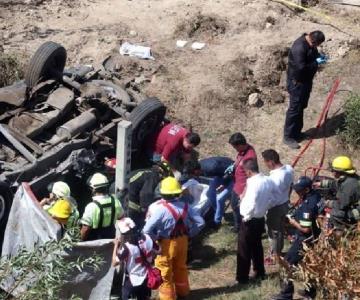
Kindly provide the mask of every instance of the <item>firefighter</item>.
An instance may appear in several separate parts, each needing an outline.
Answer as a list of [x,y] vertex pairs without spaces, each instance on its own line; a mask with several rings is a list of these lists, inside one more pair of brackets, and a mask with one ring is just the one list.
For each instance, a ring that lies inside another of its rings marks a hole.
[[324,188],[334,188],[336,191],[336,200],[326,200],[325,205],[330,208],[330,223],[333,228],[341,230],[349,225],[356,224],[360,219],[360,206],[359,202],[360,198],[360,190],[359,177],[356,173],[356,171],[350,158],[346,156],[338,156],[333,161],[331,167],[335,180],[324,180],[319,184]]
[[100,173],[96,173],[89,179],[88,183],[92,190],[93,195],[92,200],[85,208],[85,210],[80,222],[81,224],[81,240],[89,240],[113,238],[115,237],[115,228],[114,223],[122,216],[122,208],[119,200],[113,196],[110,196],[108,192],[109,188],[109,182],[106,176]]
[[70,216],[71,216],[72,212],[72,207],[70,202],[66,199],[58,199],[47,211],[50,216],[56,221],[58,222],[61,227],[61,236],[63,236],[66,230],[69,229],[68,225]]
[[71,206],[71,210],[70,215],[67,219],[66,228],[74,227],[78,225],[79,217],[79,212],[77,208],[77,203],[75,199],[71,196],[71,192],[70,188],[67,183],[62,181],[58,181],[48,185],[48,189],[50,193],[48,197],[44,198],[40,201],[40,205],[49,213],[50,209],[60,200],[67,200]]
[[158,162],[150,169],[137,170],[130,173],[128,201],[127,205],[128,207],[128,216],[134,221],[138,228],[142,228],[144,224],[146,212],[150,204],[152,204],[155,200],[155,190],[158,185],[163,178],[173,175],[170,167],[167,163],[163,162]]
[[[318,216],[321,199],[321,195],[312,188],[312,180],[308,177],[302,176],[293,186],[293,188],[300,198],[300,203],[292,215],[287,215],[289,224],[295,229],[295,239],[288,252],[285,257],[285,260],[290,267],[295,266],[302,260],[303,256],[302,252],[303,248],[303,243],[310,245],[318,236],[320,232],[316,222]],[[293,282],[289,279],[286,279],[283,283],[281,292],[272,298],[272,300],[293,300],[294,288]],[[315,298],[316,292],[314,288],[310,286],[306,289],[298,292],[308,298]]]
[[174,177],[168,177],[160,182],[160,191],[162,199],[155,202],[149,208],[146,222],[144,227],[143,232],[157,239],[161,248],[161,252],[155,260],[155,266],[160,269],[163,279],[163,283],[159,289],[160,300],[175,300],[177,296],[186,297],[190,291],[187,266],[188,239],[198,233],[205,225],[203,218],[190,208],[187,203],[181,200],[182,189],[180,184]]

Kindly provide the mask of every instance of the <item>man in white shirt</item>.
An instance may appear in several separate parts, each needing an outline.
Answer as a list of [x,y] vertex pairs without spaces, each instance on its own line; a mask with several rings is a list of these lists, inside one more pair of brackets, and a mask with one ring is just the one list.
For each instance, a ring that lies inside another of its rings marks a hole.
[[240,204],[240,214],[242,218],[239,231],[238,240],[237,266],[236,279],[240,284],[248,284],[250,267],[252,260],[255,279],[263,279],[265,275],[264,260],[264,255],[261,237],[265,230],[265,216],[268,209],[273,200],[272,199],[275,192],[275,186],[272,180],[259,172],[257,161],[254,159],[249,159],[243,162],[243,166],[247,179],[245,192]]
[[286,215],[288,213],[289,203],[289,196],[291,187],[294,180],[294,169],[289,165],[283,165],[280,160],[279,154],[274,149],[268,149],[261,153],[265,164],[270,171],[270,175],[269,176],[276,186],[277,187],[277,191],[266,217],[266,222],[269,236],[271,243],[270,256],[265,261],[270,264],[277,263],[284,245],[284,230]]

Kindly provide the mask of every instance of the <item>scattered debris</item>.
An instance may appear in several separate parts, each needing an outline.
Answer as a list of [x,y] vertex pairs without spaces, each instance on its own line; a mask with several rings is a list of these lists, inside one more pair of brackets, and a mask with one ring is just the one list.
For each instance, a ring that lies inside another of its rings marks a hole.
[[200,50],[204,48],[206,44],[204,43],[198,42],[194,42],[193,44],[192,42],[191,48],[194,50]]
[[189,41],[181,40],[177,40],[176,42],[176,46],[179,48],[181,48],[185,47],[188,42]]
[[259,107],[263,105],[263,102],[260,97],[259,93],[253,93],[251,94],[250,94],[248,98],[248,102],[249,106],[254,107]]
[[120,48],[120,54],[122,55],[126,55],[138,57],[144,59],[149,59],[154,60],[156,59],[152,56],[151,49],[152,48],[138,45],[134,45],[127,42],[126,42],[122,44]]

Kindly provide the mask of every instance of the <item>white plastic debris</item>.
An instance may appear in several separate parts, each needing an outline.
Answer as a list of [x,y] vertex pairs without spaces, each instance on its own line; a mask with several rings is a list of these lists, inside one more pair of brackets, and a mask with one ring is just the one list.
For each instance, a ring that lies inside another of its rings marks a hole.
[[194,42],[193,44],[192,42],[191,48],[194,50],[200,50],[204,48],[206,44],[204,43],[198,42]]
[[120,51],[119,51],[121,55],[126,55],[133,56],[144,59],[149,59],[154,60],[156,59],[152,56],[151,49],[152,48],[148,47],[136,45],[131,44],[127,42],[124,42],[120,47]]
[[189,41],[181,40],[177,40],[176,45],[178,48],[182,48],[185,47],[185,46],[188,42]]

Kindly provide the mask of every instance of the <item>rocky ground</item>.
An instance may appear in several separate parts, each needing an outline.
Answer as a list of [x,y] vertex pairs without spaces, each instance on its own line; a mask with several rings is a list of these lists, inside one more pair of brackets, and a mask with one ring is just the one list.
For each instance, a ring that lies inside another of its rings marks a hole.
[[[285,89],[285,75],[288,48],[301,33],[319,29],[325,33],[327,40],[322,49],[330,57],[330,61],[316,77],[309,107],[306,112],[305,129],[312,131],[334,80],[340,77],[341,85],[329,114],[330,121],[324,130],[317,133],[317,139],[302,159],[297,169],[298,175],[309,166],[317,164],[322,148],[320,138],[327,135],[327,162],[335,155],[352,151],[343,148],[336,134],[342,119],[341,108],[349,92],[359,92],[360,8],[330,4],[326,1],[312,1],[313,6],[306,12],[284,5],[282,1],[258,0],[134,0],[130,1],[120,0],[42,0],[0,0],[0,52],[27,57],[33,53],[42,42],[50,40],[63,44],[68,52],[68,65],[81,64],[99,65],[110,53],[117,53],[121,43],[126,41],[151,47],[156,60],[148,61],[118,56],[114,65],[121,76],[135,76],[137,85],[150,96],[156,96],[167,104],[171,117],[192,127],[201,134],[203,141],[199,150],[202,156],[215,155],[235,155],[227,144],[228,136],[235,131],[243,132],[259,153],[269,147],[279,150],[284,161],[290,163],[295,157],[298,151],[290,150],[282,144],[282,131],[288,98]],[[203,289],[210,287],[215,289],[222,286],[209,266],[201,271],[194,271],[196,288]],[[233,261],[225,259],[221,267],[227,283],[232,281]],[[196,51],[191,49],[190,44],[195,41],[206,43],[205,49]],[[190,41],[184,48],[175,48],[178,39]],[[360,161],[354,155],[358,167]],[[201,300],[210,297],[203,294]]]

